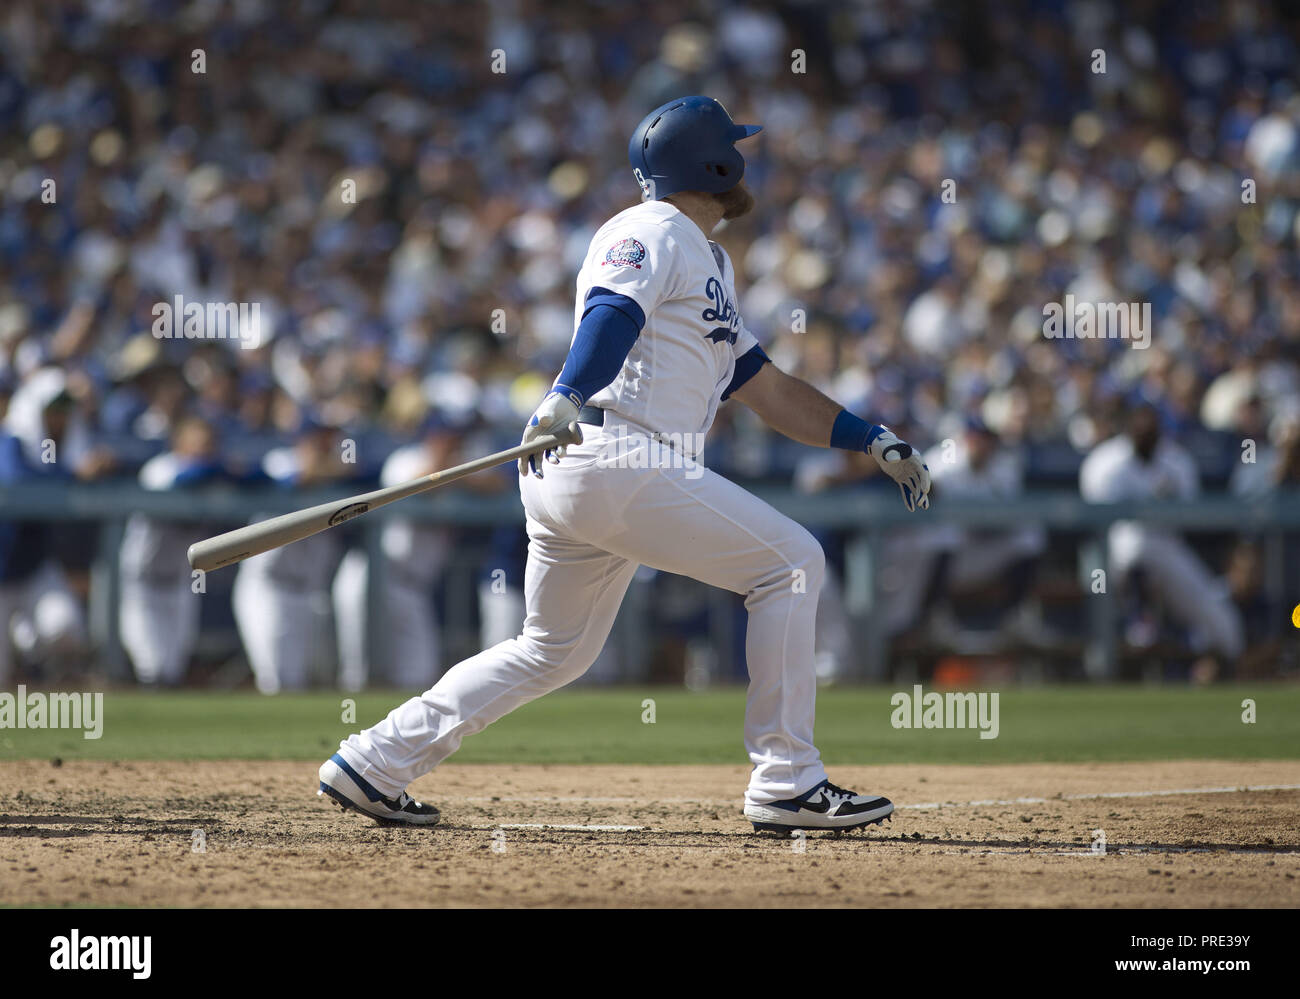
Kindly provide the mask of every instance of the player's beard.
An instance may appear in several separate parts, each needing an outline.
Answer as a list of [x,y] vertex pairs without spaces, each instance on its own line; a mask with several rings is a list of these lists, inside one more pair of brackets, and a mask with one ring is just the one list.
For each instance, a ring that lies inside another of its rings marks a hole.
[[755,199],[742,181],[730,190],[713,195],[723,207],[723,220],[733,220],[746,214],[755,206]]

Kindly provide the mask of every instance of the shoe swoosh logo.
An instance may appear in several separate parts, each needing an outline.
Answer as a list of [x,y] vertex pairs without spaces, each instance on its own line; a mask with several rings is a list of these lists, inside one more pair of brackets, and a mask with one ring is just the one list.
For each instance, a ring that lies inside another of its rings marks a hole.
[[817,813],[826,813],[830,807],[830,801],[823,795],[819,795],[818,800],[801,802],[800,808]]

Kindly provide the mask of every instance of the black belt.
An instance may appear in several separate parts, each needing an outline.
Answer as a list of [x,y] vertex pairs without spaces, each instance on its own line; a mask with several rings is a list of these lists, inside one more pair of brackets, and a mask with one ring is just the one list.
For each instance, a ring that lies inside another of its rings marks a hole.
[[591,405],[585,405],[579,409],[577,422],[599,427],[604,425],[605,419],[605,410]]

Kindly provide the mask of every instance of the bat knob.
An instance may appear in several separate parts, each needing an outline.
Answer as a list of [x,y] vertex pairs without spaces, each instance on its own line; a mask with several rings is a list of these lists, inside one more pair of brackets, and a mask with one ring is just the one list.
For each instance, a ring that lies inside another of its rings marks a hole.
[[563,445],[580,444],[583,442],[583,434],[578,423],[572,422],[565,427],[557,429],[553,434]]

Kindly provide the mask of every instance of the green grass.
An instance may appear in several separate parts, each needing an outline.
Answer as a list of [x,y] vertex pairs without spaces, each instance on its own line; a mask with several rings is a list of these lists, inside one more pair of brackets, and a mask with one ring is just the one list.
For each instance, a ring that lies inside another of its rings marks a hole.
[[[1300,687],[1257,684],[1203,689],[1125,686],[1024,688],[1001,693],[999,738],[982,740],[975,730],[903,730],[890,727],[892,688],[829,688],[818,695],[817,739],[828,764],[1059,762],[1187,758],[1292,759],[1300,757]],[[27,758],[100,759],[190,759],[223,758],[317,760],[332,752],[340,738],[383,717],[404,695],[374,692],[356,697],[355,724],[341,721],[343,694],[325,692],[267,698],[253,693],[146,693],[109,690],[104,697],[104,730],[100,740],[84,740],[80,731],[0,729],[0,761]],[[746,763],[742,742],[744,690],[727,689],[698,694],[671,688],[560,691],[526,706],[467,741],[453,760],[468,763]],[[1248,697],[1257,701],[1257,722],[1243,724],[1241,702]],[[642,723],[644,698],[655,699],[655,724]]]

